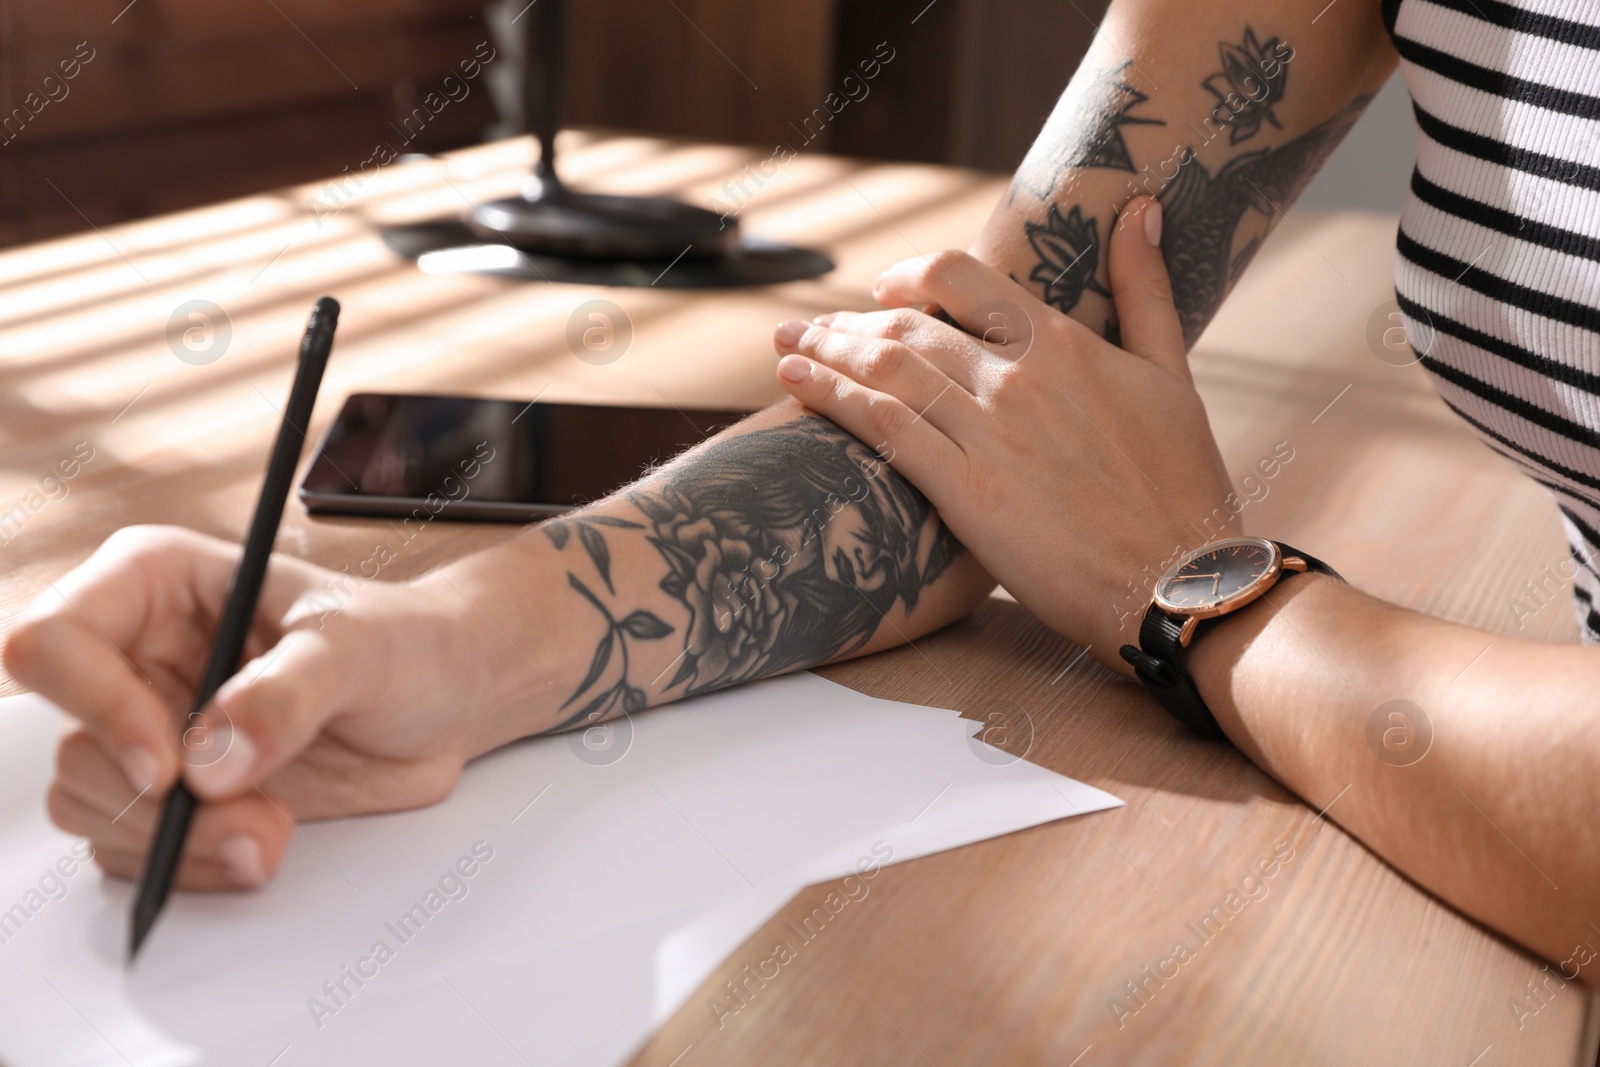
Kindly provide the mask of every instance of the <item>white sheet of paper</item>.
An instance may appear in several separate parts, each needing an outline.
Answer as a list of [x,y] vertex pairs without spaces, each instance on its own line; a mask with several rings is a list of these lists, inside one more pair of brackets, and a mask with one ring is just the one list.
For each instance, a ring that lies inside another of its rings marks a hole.
[[[298,831],[276,880],[255,893],[174,894],[133,970],[122,967],[132,889],[87,865],[66,879],[45,877],[75,842],[49,825],[41,808],[62,715],[36,696],[0,702],[0,1066],[223,1064],[286,1067],[313,1064],[612,1064],[625,1060],[709,973],[800,888],[879,864],[898,862],[1058,819],[1120,805],[1115,797],[989,747],[975,738],[979,724],[949,711],[874,699],[806,673],[718,693],[633,717],[629,729],[520,742],[474,762],[446,802],[419,811],[309,824]],[[825,914],[788,938],[793,952],[828,934]],[[857,877],[838,914],[870,896],[872,878]]]

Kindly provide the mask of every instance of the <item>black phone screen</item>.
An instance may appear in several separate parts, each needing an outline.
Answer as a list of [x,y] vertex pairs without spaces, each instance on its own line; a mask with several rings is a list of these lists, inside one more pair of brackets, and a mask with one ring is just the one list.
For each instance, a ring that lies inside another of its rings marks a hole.
[[749,412],[644,408],[533,402],[453,396],[353,393],[320,443],[298,495],[311,512],[371,515],[410,515],[421,505],[438,518],[527,522],[596,500],[640,477],[641,473],[744,417]]

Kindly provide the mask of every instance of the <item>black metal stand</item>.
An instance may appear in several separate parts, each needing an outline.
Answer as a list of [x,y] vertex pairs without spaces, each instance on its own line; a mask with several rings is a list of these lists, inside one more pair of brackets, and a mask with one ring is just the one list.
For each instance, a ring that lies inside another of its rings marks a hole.
[[466,212],[462,222],[480,239],[503,241],[529,254],[597,260],[667,260],[726,256],[738,247],[737,221],[667,197],[629,197],[571,192],[562,184],[556,169],[555,138],[561,125],[565,54],[566,0],[541,0],[524,12],[524,121],[540,142],[540,157],[522,195],[479,205]]
[[816,277],[835,269],[830,257],[821,252],[760,239],[740,237],[737,220],[666,197],[627,197],[574,192],[565,187],[556,170],[555,136],[561,125],[566,0],[539,0],[525,9],[524,123],[540,142],[540,157],[521,195],[475,206],[461,216],[385,227],[381,237],[392,250],[415,261],[423,272],[438,274],[477,273],[530,281],[627,287],[687,288],[728,288],[772,285]]

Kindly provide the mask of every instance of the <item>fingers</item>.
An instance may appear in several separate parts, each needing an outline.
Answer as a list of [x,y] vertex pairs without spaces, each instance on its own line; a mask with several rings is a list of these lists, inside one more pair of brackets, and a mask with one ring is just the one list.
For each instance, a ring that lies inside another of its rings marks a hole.
[[902,308],[882,312],[860,313],[843,311],[817,317],[816,323],[835,332],[866,338],[879,338],[900,343],[915,351],[945,375],[970,393],[977,395],[980,387],[982,365],[992,354],[990,349],[978,343],[978,339],[950,323],[911,309]]
[[1030,340],[1044,324],[1030,321],[1030,307],[1042,312],[1045,306],[1013,280],[966,253],[949,250],[895,264],[881,275],[874,287],[874,297],[884,306],[938,305],[968,333],[984,340],[986,346],[1005,345],[1025,339]]
[[932,423],[892,395],[872,390],[831,368],[801,355],[789,354],[778,361],[779,384],[806,407],[826,417],[870,446],[915,484],[941,511],[945,485],[957,485],[967,460],[961,449]]
[[[248,884],[237,882],[227,868],[215,860],[186,857],[181,859],[174,883],[177,888],[186,891],[208,891],[253,888],[255,883]],[[144,864],[143,853],[127,852],[105,848],[96,848],[93,861],[109,876],[130,881],[136,880],[142,875]]]
[[[139,792],[126,782],[96,742],[83,730],[64,737],[58,752],[57,775],[46,801],[51,818],[64,831],[87,838],[95,849],[97,859],[108,872],[121,877],[138,877],[166,794],[149,788]],[[255,791],[234,800],[199,805],[191,826],[178,876],[178,886],[192,889],[247,888],[261,885],[277,871],[293,829],[287,805]]]
[[[14,678],[51,700],[89,726],[129,780],[165,791],[177,777],[181,765],[172,730],[172,708],[186,703],[209,646],[209,627],[219,612],[237,561],[238,547],[188,530],[169,527],[130,527],[116,532],[82,565],[58,580],[30,606],[6,643],[3,662]],[[270,579],[263,602],[292,600],[292,588],[275,590]],[[259,648],[263,641],[253,632],[250,646]]]
[[[152,558],[135,533],[114,535],[82,567],[62,578],[31,605],[7,641],[3,656],[6,668],[15,679],[45,696],[91,727],[129,780],[165,790],[176,777],[179,762],[170,742],[171,711],[168,700],[157,690],[151,671],[136,665],[129,653],[153,612],[151,586],[166,581],[163,562]],[[226,583],[225,572],[217,580]]]
[[1138,197],[1127,204],[1113,229],[1109,262],[1110,279],[1120,327],[1122,348],[1158,364],[1186,381],[1190,379],[1185,342],[1173,297],[1169,276],[1161,253],[1162,207],[1154,198]]
[[[7,642],[3,658],[11,674],[83,722],[129,781],[164,794],[181,771],[203,797],[225,796],[259,780],[308,740],[327,703],[309,688],[327,673],[325,658],[313,654],[321,639],[309,633],[279,642],[254,660],[253,685],[236,678],[223,691],[241,698],[239,714],[222,704],[174,729],[173,708],[184,709],[210,646],[211,634],[237,564],[238,547],[187,530],[135,526],[115,533],[81,566],[58,581],[32,605]],[[278,638],[275,623],[310,580],[297,561],[274,559],[247,649],[253,655]],[[301,672],[295,680],[284,677],[286,668]],[[249,724],[236,733],[237,719]]]
[[890,395],[949,435],[956,435],[980,413],[972,395],[908,345],[877,336],[853,334],[818,325],[788,322],[781,324],[774,338],[780,353],[805,355],[874,391]]
[[978,306],[986,301],[1009,297],[1014,300],[1021,291],[1019,286],[992,268],[966,253],[953,250],[944,250],[933,254],[900,261],[884,272],[874,284],[873,294],[880,304],[890,307],[937,304],[965,327]]
[[351,673],[339,670],[331,645],[319,630],[293,630],[283,636],[278,644],[242,667],[219,691],[202,716],[191,721],[183,736],[185,778],[201,798],[216,799],[242,795],[301,752],[315,739],[342,696],[341,681]]
[[165,790],[176,778],[178,763],[169,743],[170,709],[146,678],[122,653],[94,633],[91,627],[64,614],[30,618],[16,629],[6,646],[5,665],[14,678],[96,727],[97,735],[128,781]]

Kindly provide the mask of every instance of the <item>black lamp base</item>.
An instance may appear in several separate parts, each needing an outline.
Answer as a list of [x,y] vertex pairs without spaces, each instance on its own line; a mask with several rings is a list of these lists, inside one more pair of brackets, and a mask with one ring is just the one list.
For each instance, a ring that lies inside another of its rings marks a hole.
[[477,205],[464,214],[463,223],[478,238],[485,241],[501,241],[533,255],[603,260],[650,260],[682,258],[711,258],[730,254],[739,245],[737,221],[667,197],[637,197],[576,193],[557,188],[541,190],[531,181],[529,194]]
[[532,253],[512,246],[498,235],[486,242],[462,221],[442,220],[384,228],[381,239],[394,251],[417,262],[422,271],[435,274],[478,273],[525,280],[572,284],[683,289],[735,288],[778,284],[817,277],[835,269],[832,259],[820,252],[756,238],[738,240],[714,256],[684,254],[683,244],[659,257],[626,259],[602,259]]

